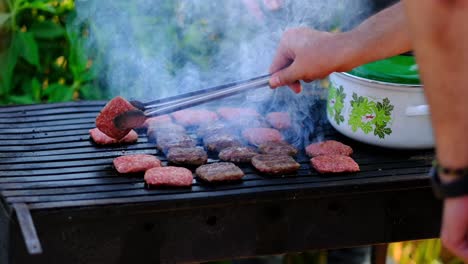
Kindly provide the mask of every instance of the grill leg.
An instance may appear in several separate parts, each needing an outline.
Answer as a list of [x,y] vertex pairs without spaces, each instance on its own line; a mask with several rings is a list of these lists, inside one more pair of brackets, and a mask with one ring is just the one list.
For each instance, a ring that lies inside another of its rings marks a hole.
[[380,244],[376,245],[373,245],[371,251],[371,263],[374,264],[386,264],[387,252],[388,244]]

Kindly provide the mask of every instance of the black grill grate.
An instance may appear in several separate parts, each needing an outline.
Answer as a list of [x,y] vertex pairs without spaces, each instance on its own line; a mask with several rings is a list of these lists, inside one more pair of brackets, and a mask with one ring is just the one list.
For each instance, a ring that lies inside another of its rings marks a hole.
[[195,181],[192,189],[145,189],[142,177],[130,177],[118,175],[112,167],[112,159],[123,154],[138,153],[157,154],[164,162],[165,160],[141,132],[138,144],[110,147],[100,147],[93,144],[89,138],[88,130],[94,127],[94,119],[105,102],[78,102],[71,103],[7,107],[0,109],[0,193],[5,202],[10,205],[14,203],[27,203],[30,209],[39,209],[97,205],[123,204],[145,202],[161,202],[248,195],[276,192],[295,192],[307,189],[323,192],[333,190],[383,190],[390,187],[405,188],[411,186],[427,187],[429,183],[426,175],[429,169],[433,156],[433,151],[395,151],[363,145],[340,136],[331,128],[325,128],[326,138],[335,138],[352,146],[355,151],[354,159],[361,165],[361,173],[349,175],[325,176],[317,174],[309,165],[308,160],[303,153],[297,158],[302,167],[297,175],[285,177],[269,177],[260,175],[248,165],[242,167],[246,175],[243,182],[233,184],[209,185]]

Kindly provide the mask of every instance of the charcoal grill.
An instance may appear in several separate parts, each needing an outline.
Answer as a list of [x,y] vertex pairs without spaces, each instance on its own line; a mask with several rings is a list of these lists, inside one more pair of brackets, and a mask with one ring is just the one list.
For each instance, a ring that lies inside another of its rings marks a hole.
[[138,153],[155,154],[165,160],[143,134],[137,144],[112,147],[98,147],[89,140],[88,130],[94,126],[94,118],[106,102],[78,102],[55,104],[5,107],[0,109],[0,263],[155,263],[188,262],[235,258],[319,249],[345,247],[438,237],[442,204],[433,197],[427,175],[434,151],[395,151],[363,145],[340,136],[330,127],[322,128],[327,138],[333,138],[351,145],[355,151],[354,159],[361,165],[362,172],[356,174],[331,176],[318,174],[309,166],[307,158],[302,154],[297,158],[302,167],[297,174],[285,177],[268,177],[260,175],[249,166],[242,167],[246,175],[244,182],[234,184],[210,185],[196,181],[191,189],[145,189],[142,177],[126,177],[118,175],[111,166],[113,158],[123,154]]

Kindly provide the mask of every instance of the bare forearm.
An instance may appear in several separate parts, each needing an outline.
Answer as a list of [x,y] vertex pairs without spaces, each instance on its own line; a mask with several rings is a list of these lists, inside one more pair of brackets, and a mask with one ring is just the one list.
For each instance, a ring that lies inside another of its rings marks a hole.
[[433,125],[435,132],[438,157],[442,165],[458,168],[468,166],[468,89],[466,79],[468,75],[468,26],[466,19],[468,12],[468,1],[455,0],[451,1],[427,0],[423,4],[418,0],[405,0],[405,6],[407,11],[418,62],[426,93],[431,109]]
[[341,38],[347,47],[345,49],[348,53],[346,57],[348,59],[344,63],[342,71],[346,71],[363,64],[403,53],[411,50],[411,46],[409,34],[407,30],[407,23],[402,3],[398,3],[371,17],[354,29],[348,32],[343,33]]

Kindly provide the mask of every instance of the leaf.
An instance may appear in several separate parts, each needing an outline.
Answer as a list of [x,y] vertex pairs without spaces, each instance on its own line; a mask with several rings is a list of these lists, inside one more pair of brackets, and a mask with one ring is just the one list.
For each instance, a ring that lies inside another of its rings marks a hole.
[[48,39],[52,39],[64,36],[65,32],[65,29],[59,24],[46,20],[47,21],[33,23],[30,28],[29,31],[33,33],[36,38]]
[[11,14],[7,13],[0,13],[0,28],[8,21],[11,16]]
[[11,45],[5,52],[0,55],[0,94],[4,95],[9,93],[13,87],[12,83],[13,77],[13,73],[19,56],[17,47],[15,45]]
[[18,32],[14,35],[14,39],[12,45],[16,45],[17,50],[18,48],[19,55],[23,58],[29,63],[37,67],[38,68],[40,68],[39,59],[39,54],[37,42],[35,41],[34,36],[32,33],[28,32]]
[[73,99],[74,89],[71,87],[63,85],[58,83],[54,83],[54,84],[48,86],[44,93],[47,97],[48,95],[48,100],[51,102],[57,102],[70,101]]
[[100,88],[90,84],[88,84],[81,86],[79,89],[79,91],[81,99],[90,100],[96,100],[103,99],[102,93],[103,92],[99,89]]
[[41,96],[42,88],[40,82],[36,79],[38,78],[33,78],[31,81],[31,85],[30,83],[32,93],[32,97],[35,101],[39,101],[41,100]]
[[35,102],[30,96],[26,95],[19,96],[13,95],[9,95],[8,98],[12,103],[17,104],[33,104]]
[[54,14],[56,13],[56,9],[52,6],[51,5],[51,1],[36,0],[28,4],[27,2],[23,4],[20,8],[23,9],[35,9],[47,12]]

